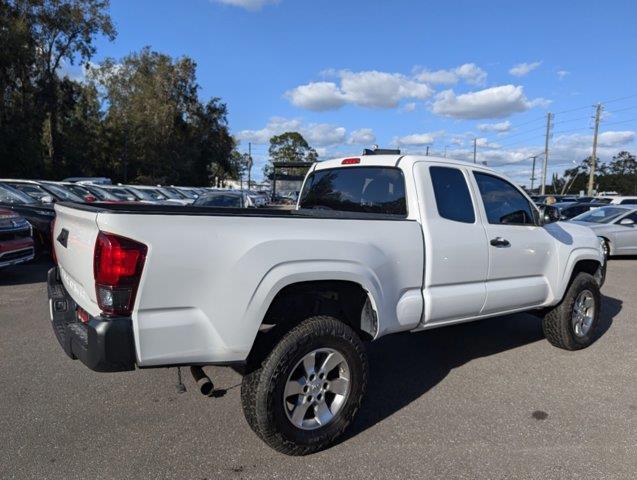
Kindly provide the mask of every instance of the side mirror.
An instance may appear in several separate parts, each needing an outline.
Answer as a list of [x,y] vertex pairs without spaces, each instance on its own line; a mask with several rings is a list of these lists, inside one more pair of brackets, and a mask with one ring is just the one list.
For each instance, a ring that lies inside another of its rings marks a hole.
[[556,222],[561,220],[561,215],[558,208],[553,206],[544,204],[539,206],[540,216],[540,223],[543,225]]
[[45,195],[40,198],[41,203],[50,204],[50,203],[54,203],[54,200],[52,196],[48,195]]
[[629,226],[633,226],[635,223],[633,219],[629,218],[623,218],[619,223],[620,225]]
[[94,195],[88,194],[84,196],[84,200],[88,203],[91,203],[96,201],[97,199]]

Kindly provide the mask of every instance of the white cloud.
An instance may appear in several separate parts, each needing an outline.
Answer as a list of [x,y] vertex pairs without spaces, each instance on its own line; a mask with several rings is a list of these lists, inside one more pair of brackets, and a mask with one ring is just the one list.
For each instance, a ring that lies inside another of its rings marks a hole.
[[361,106],[381,108],[392,108],[397,106],[400,100],[406,98],[425,99],[431,96],[433,92],[428,85],[409,79],[402,74],[373,71],[354,72],[341,71],[341,88],[348,101]]
[[444,70],[444,69],[433,71],[424,70],[417,74],[416,78],[421,81],[431,84],[439,84],[450,85],[455,84],[459,81],[462,80],[471,85],[483,85],[486,81],[487,73],[479,67],[473,63],[466,63],[454,69]]
[[570,74],[570,72],[562,69],[557,71],[557,75],[559,79],[559,80],[563,80],[564,78]]
[[[615,148],[627,145],[633,142],[636,137],[636,131],[607,131],[599,134],[598,137],[598,147],[604,147]],[[563,135],[556,138],[554,143],[559,146],[574,148],[580,147],[589,150],[592,148],[592,143],[593,137],[589,134],[574,134],[570,135]]]
[[376,141],[376,137],[372,129],[368,128],[362,128],[352,132],[349,138],[348,143],[352,144],[371,145]]
[[346,103],[345,95],[341,92],[336,84],[332,82],[314,82],[300,86],[290,91],[286,92],[285,96],[296,106],[306,109],[316,111],[322,111],[336,109],[340,107]]
[[216,2],[245,9],[251,11],[258,11],[266,5],[272,4],[276,4],[280,3],[280,0],[215,0]]
[[315,111],[321,111],[339,108],[346,103],[354,104],[359,106],[375,108],[395,108],[403,99],[416,99],[423,100],[429,98],[434,91],[426,84],[401,74],[376,71],[368,71],[354,72],[347,70],[334,71],[328,70],[322,73],[339,76],[340,82],[339,86],[333,82],[312,82],[297,87],[286,92],[285,96],[296,106]]
[[236,136],[239,140],[256,144],[268,144],[271,137],[277,135],[290,131],[299,131],[311,146],[316,146],[321,147],[340,144],[344,143],[347,137],[345,127],[322,123],[316,123],[304,124],[300,119],[288,119],[281,117],[272,117],[264,128],[257,130],[244,130],[239,132]]
[[457,95],[451,90],[443,91],[437,95],[432,105],[432,110],[435,114],[461,119],[502,118],[517,112],[521,112],[545,103],[544,99],[529,100],[524,94],[522,86],[504,85],[464,94]]
[[487,148],[498,149],[502,147],[499,144],[495,143],[490,143],[488,139],[483,137],[478,137],[480,138],[476,138],[476,146],[479,148]]
[[633,131],[607,131],[598,135],[598,144],[602,146],[609,146],[609,147],[626,145],[633,142],[635,139],[636,133]]
[[405,112],[411,112],[415,111],[416,107],[416,103],[414,102],[409,102],[405,104],[402,110]]
[[301,127],[300,132],[308,142],[310,145],[321,146],[335,145],[344,143],[346,139],[346,128],[323,123],[321,124],[311,124]]
[[398,146],[418,146],[429,145],[433,144],[436,138],[444,134],[444,132],[441,131],[437,132],[417,133],[399,137],[395,137],[392,143]]
[[476,126],[480,131],[487,132],[495,132],[499,133],[508,132],[511,128],[511,122],[507,120],[507,121],[495,123],[490,123],[480,124]]
[[525,76],[540,66],[542,62],[538,60],[537,62],[527,63],[520,63],[512,67],[509,71],[510,74],[517,77],[521,77]]

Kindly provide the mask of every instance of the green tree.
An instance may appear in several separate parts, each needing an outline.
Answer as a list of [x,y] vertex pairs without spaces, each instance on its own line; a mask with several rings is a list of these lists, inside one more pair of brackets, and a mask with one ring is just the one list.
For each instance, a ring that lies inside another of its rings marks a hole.
[[59,148],[62,135],[60,117],[69,114],[59,109],[69,103],[59,97],[69,85],[60,78],[59,72],[64,66],[78,62],[87,62],[95,52],[94,38],[102,34],[111,39],[115,37],[115,30],[108,12],[109,0],[2,0],[0,4],[0,91],[2,95],[0,101],[0,153],[5,162],[11,162],[8,171],[27,176],[55,176],[62,160]]
[[[270,139],[270,145],[268,150],[270,161],[264,168],[264,176],[270,179],[273,169],[272,162],[295,162],[312,163],[318,160],[318,155],[316,150],[312,148],[300,133],[296,132],[286,132],[282,134],[274,136]],[[289,169],[282,169],[282,174],[295,175],[306,173],[304,169],[299,169],[291,168]]]
[[162,182],[198,185],[208,184],[209,168],[213,163],[225,170],[230,170],[230,156],[235,144],[228,131],[226,106],[217,97],[202,105],[198,97],[198,85],[196,81],[196,63],[187,57],[175,59],[146,47],[141,52],[128,55],[119,62],[109,59],[88,73],[97,90],[102,92],[102,103],[107,106],[104,123],[108,133],[107,149],[115,160],[113,167],[124,180],[147,179],[153,183]]
[[600,190],[615,191],[622,194],[629,195],[637,195],[637,159],[634,155],[626,151],[622,151],[615,155],[607,166],[607,173],[603,178],[600,185]]

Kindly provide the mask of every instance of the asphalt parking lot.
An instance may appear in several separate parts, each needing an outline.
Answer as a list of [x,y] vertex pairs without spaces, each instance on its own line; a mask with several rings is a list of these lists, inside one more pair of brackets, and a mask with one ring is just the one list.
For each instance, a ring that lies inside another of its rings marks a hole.
[[516,315],[416,334],[393,335],[369,346],[372,378],[366,402],[347,438],[333,448],[308,457],[292,458],[273,452],[254,436],[243,417],[239,399],[240,376],[230,369],[208,368],[223,397],[206,399],[195,391],[192,380],[185,376],[188,393],[177,394],[175,369],[148,370],[114,374],[98,374],[67,358],[57,343],[49,324],[45,282],[46,263],[0,271],[0,479],[174,478],[185,479],[293,478],[297,479],[342,478],[581,479],[637,479],[637,259],[611,260],[604,289],[601,338],[587,350],[576,352],[559,351],[543,339],[538,318],[527,315]]

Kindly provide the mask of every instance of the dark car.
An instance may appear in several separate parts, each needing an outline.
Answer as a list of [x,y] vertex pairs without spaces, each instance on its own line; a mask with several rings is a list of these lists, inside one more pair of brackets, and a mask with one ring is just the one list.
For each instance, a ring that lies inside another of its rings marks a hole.
[[32,260],[35,254],[32,233],[32,228],[28,221],[16,212],[4,208],[0,208],[0,268],[2,268],[26,262]]
[[574,217],[581,214],[591,210],[591,209],[598,208],[604,206],[604,204],[597,202],[579,202],[575,201],[573,202],[559,202],[552,205],[553,207],[558,209],[560,216],[560,220],[569,220]]
[[0,182],[0,207],[7,208],[14,211],[27,219],[34,229],[33,235],[35,244],[36,253],[45,252],[49,252],[51,247],[51,224],[55,216],[55,212],[51,204],[42,204],[26,194],[10,186]]

